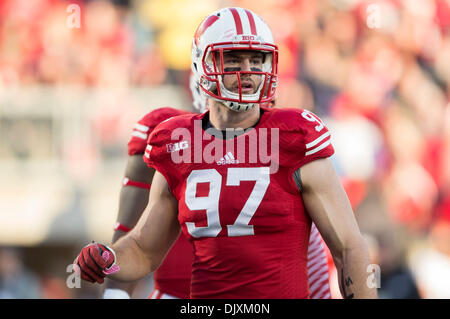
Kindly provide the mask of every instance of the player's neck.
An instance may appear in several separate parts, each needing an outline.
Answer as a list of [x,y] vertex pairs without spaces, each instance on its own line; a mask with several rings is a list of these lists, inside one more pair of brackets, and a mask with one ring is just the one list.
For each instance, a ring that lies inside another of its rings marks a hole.
[[211,103],[210,110],[209,120],[214,127],[219,130],[225,130],[228,128],[241,128],[245,129],[254,126],[258,122],[260,115],[260,110],[259,105],[255,105],[252,109],[244,112],[237,112],[232,110],[225,106],[220,102],[214,101],[214,103]]

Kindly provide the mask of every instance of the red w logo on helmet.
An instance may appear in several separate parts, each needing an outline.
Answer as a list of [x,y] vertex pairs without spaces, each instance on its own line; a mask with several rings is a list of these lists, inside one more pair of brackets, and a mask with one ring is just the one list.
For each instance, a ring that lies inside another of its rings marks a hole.
[[212,15],[207,18],[206,18],[204,22],[200,24],[200,25],[196,31],[194,38],[195,38],[195,44],[198,45],[199,38],[200,38],[207,28],[211,26],[213,23],[219,19],[219,17],[215,15]]

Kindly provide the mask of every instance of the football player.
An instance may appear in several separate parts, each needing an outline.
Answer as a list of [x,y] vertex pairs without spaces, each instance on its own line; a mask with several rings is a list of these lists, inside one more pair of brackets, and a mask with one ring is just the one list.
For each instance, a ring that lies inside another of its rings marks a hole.
[[[178,115],[187,114],[186,111],[166,107],[157,109],[148,113],[135,124],[128,146],[129,159],[126,167],[119,202],[119,211],[112,241],[114,243],[134,226],[147,205],[151,182],[155,170],[147,166],[143,159],[148,137],[158,123]],[[191,266],[193,259],[193,252],[185,237],[181,235],[173,246],[160,267],[153,273],[154,285],[154,290],[150,293],[149,298],[156,299],[189,298],[191,270]],[[312,299],[326,299],[331,298],[328,273],[329,273],[326,257],[322,240],[316,228],[313,223],[308,250],[308,277]],[[105,299],[129,298],[136,286],[137,282],[131,283],[120,283],[109,280],[106,283],[106,288],[103,295]],[[207,101],[195,80],[192,73],[190,79],[190,88],[193,99],[193,106],[200,114],[206,111]]]
[[[329,158],[334,153],[328,130],[318,117],[306,110],[266,108],[259,105],[273,100],[277,83],[278,51],[269,28],[261,18],[249,10],[238,8],[226,8],[209,15],[198,28],[194,38],[192,52],[192,67],[201,90],[211,101],[209,110],[205,113],[176,116],[158,125],[149,137],[143,160],[150,166],[155,168],[148,206],[132,231],[110,247],[97,243],[92,243],[84,247],[74,263],[84,280],[102,283],[106,275],[120,281],[132,281],[143,277],[157,269],[181,231],[194,247],[190,298],[306,298],[310,296],[308,283],[307,254],[312,220],[318,228],[330,250],[339,273],[339,285],[344,298],[376,298],[376,290],[366,285],[369,261],[367,249],[360,233],[347,197]],[[271,155],[266,155],[270,145]]]

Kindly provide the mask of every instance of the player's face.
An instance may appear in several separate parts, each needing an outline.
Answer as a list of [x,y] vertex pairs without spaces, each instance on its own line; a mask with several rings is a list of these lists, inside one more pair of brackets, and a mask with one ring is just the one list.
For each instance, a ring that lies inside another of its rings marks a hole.
[[[261,52],[251,51],[229,51],[224,53],[223,62],[224,64],[224,72],[251,71],[262,71],[262,66],[264,57]],[[241,74],[242,94],[254,94],[257,90],[262,80],[262,76],[260,75]],[[238,77],[235,73],[231,75],[224,75],[223,80],[224,85],[230,92],[239,93],[239,86]],[[216,56],[219,66],[220,68],[220,57]]]

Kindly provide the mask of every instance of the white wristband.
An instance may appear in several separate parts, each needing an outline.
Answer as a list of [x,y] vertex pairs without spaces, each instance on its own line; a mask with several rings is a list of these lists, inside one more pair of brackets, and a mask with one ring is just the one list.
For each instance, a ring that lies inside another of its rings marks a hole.
[[120,289],[113,289],[109,288],[104,291],[103,299],[130,299],[130,298],[129,294],[125,291]]

